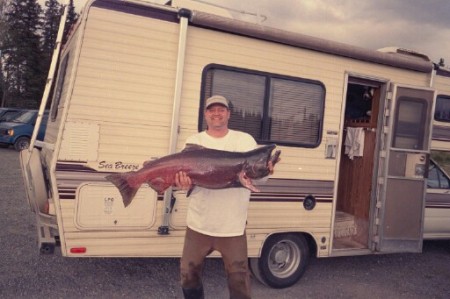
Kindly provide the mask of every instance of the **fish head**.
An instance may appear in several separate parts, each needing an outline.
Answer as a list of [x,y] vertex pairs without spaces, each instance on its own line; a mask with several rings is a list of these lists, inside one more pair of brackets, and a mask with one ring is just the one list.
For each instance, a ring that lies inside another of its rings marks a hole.
[[248,157],[244,166],[244,170],[247,176],[252,179],[258,179],[267,176],[270,172],[268,166],[269,161],[271,161],[273,166],[278,162],[281,151],[276,151],[275,155],[271,155],[273,150],[276,148],[276,144],[271,144],[256,149],[250,153],[249,157]]

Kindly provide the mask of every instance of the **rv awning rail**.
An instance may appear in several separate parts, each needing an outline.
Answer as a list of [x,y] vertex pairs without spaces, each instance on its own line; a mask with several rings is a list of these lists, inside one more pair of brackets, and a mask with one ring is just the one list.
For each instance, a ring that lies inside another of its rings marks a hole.
[[419,57],[396,53],[386,53],[345,44],[297,33],[246,22],[219,16],[199,11],[192,11],[192,15],[189,21],[194,25],[247,36],[312,50],[336,55],[365,61],[404,69],[408,69],[420,72],[429,73],[433,70],[433,63],[429,60]]

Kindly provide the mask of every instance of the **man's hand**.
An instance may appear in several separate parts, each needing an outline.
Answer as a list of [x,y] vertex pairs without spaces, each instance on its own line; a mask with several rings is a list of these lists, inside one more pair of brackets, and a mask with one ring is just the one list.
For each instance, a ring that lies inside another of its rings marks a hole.
[[182,190],[190,190],[192,187],[192,182],[190,178],[185,172],[181,171],[175,174],[175,186]]

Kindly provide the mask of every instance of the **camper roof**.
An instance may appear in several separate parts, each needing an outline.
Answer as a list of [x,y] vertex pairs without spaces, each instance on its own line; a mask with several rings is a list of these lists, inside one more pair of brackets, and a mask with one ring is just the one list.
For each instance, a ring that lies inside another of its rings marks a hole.
[[430,61],[426,55],[406,55],[397,51],[393,52],[378,51],[314,37],[294,32],[268,27],[231,18],[228,16],[224,17],[226,10],[204,4],[186,0],[176,0],[168,1],[169,4],[178,8],[174,8],[168,5],[161,5],[149,2],[146,0],[91,0],[86,5],[86,9],[89,6],[98,6],[107,8],[109,3],[114,4],[115,7],[122,6],[124,11],[130,10],[128,2],[134,5],[145,6],[150,9],[162,11],[169,14],[173,13],[175,21],[177,12],[188,17],[191,25],[227,32],[293,46],[364,61],[427,73],[431,73],[435,65]]

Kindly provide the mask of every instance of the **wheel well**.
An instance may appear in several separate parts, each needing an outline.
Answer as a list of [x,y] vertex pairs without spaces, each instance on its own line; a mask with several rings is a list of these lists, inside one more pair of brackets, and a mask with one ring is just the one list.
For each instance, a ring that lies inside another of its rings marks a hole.
[[278,233],[274,233],[268,236],[264,242],[263,247],[266,242],[271,238],[275,236],[280,235],[286,234],[303,236],[306,239],[311,256],[317,257],[317,245],[313,236],[308,233],[304,232],[280,232]]
[[314,238],[309,234],[305,233],[299,233],[301,234],[305,237],[308,243],[308,245],[311,255],[312,256],[316,257],[317,255],[317,245]]
[[31,136],[25,135],[19,135],[21,136],[17,136],[14,141],[15,142],[20,138],[24,137],[30,139],[31,139]]

